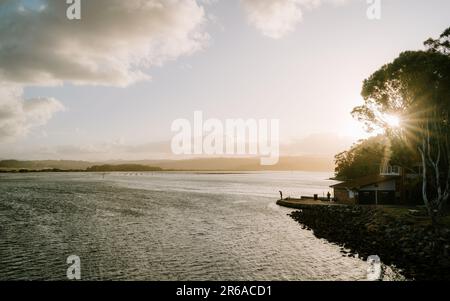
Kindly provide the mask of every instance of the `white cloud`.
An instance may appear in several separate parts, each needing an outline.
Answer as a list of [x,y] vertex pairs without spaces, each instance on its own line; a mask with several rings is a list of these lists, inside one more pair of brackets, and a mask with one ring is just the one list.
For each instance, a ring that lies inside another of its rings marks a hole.
[[23,86],[32,85],[50,86],[67,82],[84,85],[99,85],[126,86],[135,82],[149,79],[148,69],[183,55],[188,55],[203,48],[209,38],[202,28],[206,19],[203,7],[193,0],[99,0],[82,2],[82,20],[71,21],[66,18],[67,1],[55,0],[37,0],[39,6],[24,5],[22,1],[0,1],[0,138],[19,136],[27,133],[30,128],[44,123],[63,105],[51,98],[34,99],[25,101],[21,98]]
[[204,9],[193,0],[106,0],[86,1],[82,2],[82,19],[78,21],[71,21],[66,18],[67,5],[62,0],[45,0],[45,9],[40,10],[26,9],[19,10],[17,1],[10,1],[0,4],[0,10],[9,11],[0,18],[0,80],[31,84],[56,84],[66,81],[79,84],[99,84],[124,86],[150,77],[144,72],[150,67],[201,49],[205,44],[207,36],[201,28],[205,18]]
[[302,12],[297,0],[242,0],[243,6],[247,15],[249,24],[261,31],[263,35],[276,39],[281,37],[294,30],[295,26],[302,20]]
[[22,95],[23,92],[21,87],[16,85],[0,85],[0,141],[7,140],[5,139],[26,135],[31,128],[45,124],[55,112],[60,111],[64,109],[63,105],[58,101],[52,98],[39,98],[23,100]]
[[240,0],[246,13],[249,24],[259,30],[264,35],[276,39],[280,38],[294,31],[297,25],[301,22],[304,9],[311,9],[319,6],[323,2],[330,2],[337,5],[341,5],[351,0]]

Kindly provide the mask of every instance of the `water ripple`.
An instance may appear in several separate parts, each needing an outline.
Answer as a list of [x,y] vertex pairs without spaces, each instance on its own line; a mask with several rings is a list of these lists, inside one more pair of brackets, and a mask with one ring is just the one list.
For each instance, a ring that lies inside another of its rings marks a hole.
[[[96,174],[74,174],[0,175],[0,280],[64,280],[66,276],[66,258],[72,254],[79,255],[82,263],[82,279],[87,280],[364,280],[366,275],[366,263],[358,259],[341,256],[339,247],[314,237],[311,232],[303,230],[286,215],[289,211],[274,204],[275,195],[269,195],[269,190],[276,193],[283,182],[293,192],[305,176],[285,175],[268,177],[257,175],[225,175],[211,176],[184,174],[161,175],[147,174],[132,177],[125,175],[107,175],[105,180]],[[328,181],[315,179],[313,183],[303,183],[303,191],[311,187],[313,193],[328,186]]]

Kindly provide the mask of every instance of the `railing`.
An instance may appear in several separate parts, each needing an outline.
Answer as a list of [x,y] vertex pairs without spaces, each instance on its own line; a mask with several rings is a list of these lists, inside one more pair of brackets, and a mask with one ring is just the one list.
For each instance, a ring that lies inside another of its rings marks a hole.
[[380,167],[380,175],[385,176],[399,176],[401,173],[401,167],[397,166],[387,165],[383,165],[381,166]]

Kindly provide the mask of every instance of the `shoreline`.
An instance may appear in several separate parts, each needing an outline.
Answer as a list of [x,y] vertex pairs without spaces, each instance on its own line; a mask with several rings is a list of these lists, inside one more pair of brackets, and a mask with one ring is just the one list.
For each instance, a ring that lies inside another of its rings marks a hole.
[[291,198],[281,199],[276,202],[277,205],[293,209],[307,209],[311,207],[312,206],[347,206],[345,205],[333,202],[319,200],[315,200],[312,198],[307,197],[305,198],[299,199]]
[[398,269],[405,278],[411,280],[450,280],[450,228],[447,223],[435,233],[430,224],[428,217],[421,215],[419,210],[413,210],[409,208],[392,207],[358,206],[334,204],[328,204],[282,200],[278,200],[278,205],[294,209],[300,209],[288,214],[301,225],[303,229],[311,230],[316,237],[325,239],[340,246],[344,256],[358,257],[365,260],[371,255],[378,255],[383,263]]

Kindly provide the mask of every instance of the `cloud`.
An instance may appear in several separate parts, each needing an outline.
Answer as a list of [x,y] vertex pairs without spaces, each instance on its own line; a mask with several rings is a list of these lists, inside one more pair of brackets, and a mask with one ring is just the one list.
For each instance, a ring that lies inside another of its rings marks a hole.
[[[221,156],[199,155],[190,155],[182,156],[174,155],[171,149],[171,141],[162,141],[150,142],[139,144],[129,144],[123,139],[115,139],[117,140],[99,142],[87,144],[45,145],[45,147],[28,148],[20,150],[9,147],[7,150],[0,147],[0,153],[5,157],[11,157],[27,159],[72,159],[94,161],[114,160],[119,159],[131,160],[154,159],[173,159],[212,158]],[[357,140],[354,138],[342,136],[336,133],[316,133],[302,138],[284,142],[280,146],[280,156],[306,156],[327,158],[331,162],[335,155],[349,148]]]
[[142,144],[127,144],[121,139],[110,141],[97,141],[93,143],[73,144],[57,144],[47,143],[44,145],[34,145],[23,148],[19,145],[11,144],[0,144],[0,159],[12,158],[28,160],[56,159],[61,160],[72,160],[70,159],[93,161],[99,161],[125,159],[130,160],[155,159],[180,159],[179,155],[175,157],[171,151],[170,141],[166,141],[150,142]]
[[145,71],[150,67],[202,49],[207,41],[207,34],[201,29],[205,19],[204,9],[193,0],[99,0],[82,2],[82,19],[73,21],[66,19],[67,4],[60,0],[41,0],[43,9],[19,8],[20,1],[6,1],[0,5],[0,10],[9,12],[0,17],[0,80],[31,84],[57,84],[67,81],[78,84],[96,84],[125,86],[137,81],[149,79]]
[[7,86],[0,84],[0,141],[19,136],[25,136],[31,128],[45,124],[52,116],[56,112],[64,109],[63,105],[58,101],[52,98],[39,98],[23,100],[22,95],[23,91],[21,87],[12,85]]
[[183,55],[188,55],[205,47],[209,38],[202,28],[206,18],[203,8],[194,0],[99,0],[82,2],[82,19],[71,21],[66,18],[67,1],[55,0],[13,1],[0,1],[0,138],[19,136],[26,134],[31,127],[41,125],[50,119],[53,114],[62,108],[61,103],[51,98],[22,100],[23,88],[28,85],[51,86],[68,82],[81,85],[93,85],[126,86],[139,81],[151,79],[147,69]]
[[294,31],[296,26],[301,22],[304,9],[311,9],[319,6],[323,2],[330,2],[337,5],[341,5],[351,0],[240,0],[246,13],[249,24],[259,30],[264,35],[271,38],[278,39]]
[[295,27],[302,19],[302,12],[300,7],[298,1],[294,0],[242,0],[243,7],[247,15],[247,18],[250,25],[255,27],[264,35],[275,39],[280,38],[288,33],[293,31]]

